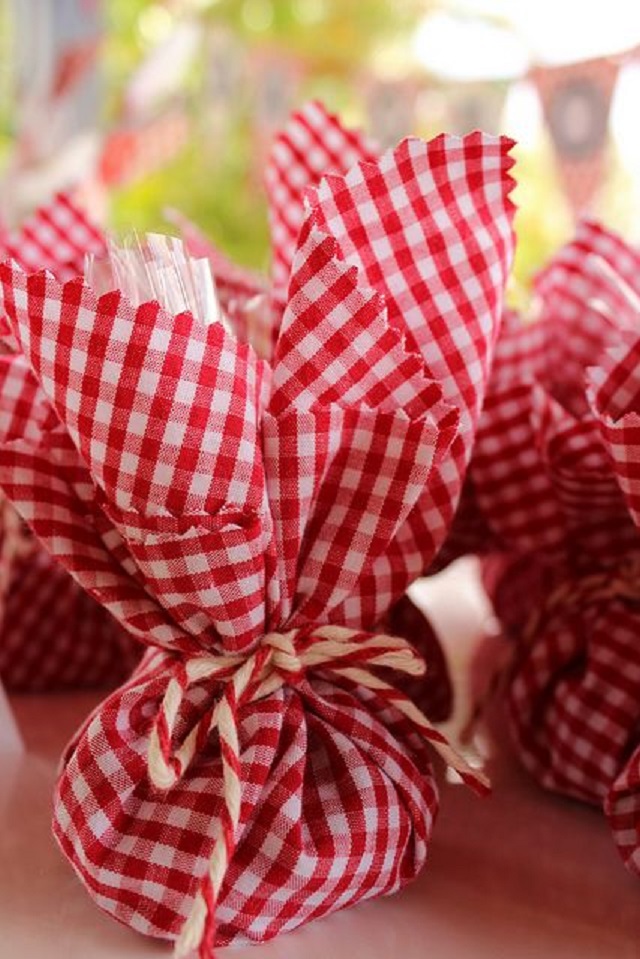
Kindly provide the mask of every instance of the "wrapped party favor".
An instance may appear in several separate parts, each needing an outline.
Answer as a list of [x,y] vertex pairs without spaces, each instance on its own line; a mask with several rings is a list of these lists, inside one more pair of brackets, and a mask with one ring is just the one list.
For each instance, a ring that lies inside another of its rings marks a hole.
[[[270,360],[278,336],[298,237],[305,215],[305,204],[323,175],[331,172],[344,174],[358,162],[374,162],[380,152],[375,143],[358,131],[347,127],[319,101],[311,101],[292,113],[285,127],[274,137],[265,168],[265,179],[272,249],[271,277],[269,283],[260,275],[234,264],[201,233],[197,227],[176,211],[169,211],[169,218],[180,227],[186,246],[192,255],[209,259],[221,305],[240,340],[250,343],[261,357]],[[413,644],[429,662],[428,675],[416,678],[404,677],[400,683],[433,721],[443,721],[450,717],[453,704],[453,690],[446,660],[437,636],[429,620],[405,593],[389,611],[385,619],[386,627],[395,634],[410,636]],[[449,501],[445,495],[442,502],[445,510]]]
[[[620,685],[623,691],[614,698],[611,711],[614,728],[628,721],[630,734],[604,799],[604,807],[616,845],[628,869],[640,877],[640,651],[637,639],[640,619],[640,531],[638,542],[621,561],[613,582],[606,583],[619,616],[620,607],[625,606],[632,622],[619,629],[616,622],[611,644],[620,658]],[[612,464],[614,474],[636,528],[640,530],[640,392],[640,307],[640,253],[636,261],[634,305],[636,309],[636,330],[623,336],[623,343],[609,349],[598,366],[590,369],[588,394],[592,413],[598,424],[602,439]],[[625,642],[631,647],[629,654],[624,656]],[[609,669],[616,664],[613,658],[606,664]]]
[[2,307],[23,353],[1,358],[0,379],[22,378],[20,411],[0,400],[0,483],[21,514],[60,562],[148,650],[130,679],[96,709],[67,750],[55,798],[54,829],[58,842],[99,907],[141,933],[178,941],[178,952],[209,956],[215,944],[262,941],[357,901],[396,891],[416,876],[426,859],[438,803],[430,746],[481,791],[483,777],[463,764],[395,680],[422,674],[425,664],[408,640],[384,632],[385,619],[411,583],[431,562],[455,509],[488,379],[513,245],[509,142],[477,133],[463,139],[442,136],[429,143],[410,138],[383,156],[326,177],[310,193],[292,259],[284,308],[269,363],[219,321],[167,312],[155,301],[133,306],[119,289],[99,296],[79,280],[61,285],[48,274],[26,275],[13,264],[0,267]]
[[604,807],[623,859],[632,872],[640,872],[640,792],[638,788],[638,748],[640,741],[640,532],[638,452],[639,397],[640,254],[602,226],[587,221],[538,279],[539,319],[529,326],[510,316],[504,325],[461,506],[444,553],[451,557],[464,550],[495,554],[485,561],[484,578],[505,634],[513,641],[514,659],[508,678],[506,695],[514,740],[521,760],[544,787]]
[[[113,686],[125,678],[139,658],[139,651],[116,621],[80,588],[57,561],[43,549],[8,503],[3,501],[0,514],[0,677],[7,688],[14,691],[39,692],[72,688]],[[101,255],[105,249],[104,238],[69,194],[61,193],[37,210],[13,232],[6,231],[0,241],[1,259],[11,258],[25,270],[47,269],[62,282],[82,273],[84,257],[88,254]],[[11,377],[4,382],[5,405],[13,404],[18,412],[22,401],[20,380]],[[17,345],[9,329],[1,330],[4,350],[15,350]]]

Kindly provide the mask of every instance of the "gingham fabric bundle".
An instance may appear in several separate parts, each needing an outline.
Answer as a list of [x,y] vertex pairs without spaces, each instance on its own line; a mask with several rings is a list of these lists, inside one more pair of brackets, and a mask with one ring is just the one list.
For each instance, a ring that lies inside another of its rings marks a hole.
[[[347,127],[319,101],[311,101],[292,113],[285,127],[274,137],[265,168],[265,179],[272,249],[271,283],[259,275],[235,264],[222,253],[185,217],[173,210],[170,218],[180,226],[185,243],[192,255],[209,259],[221,305],[241,342],[250,342],[260,357],[270,360],[278,337],[298,235],[305,216],[305,203],[311,189],[329,172],[345,174],[356,162],[374,162],[379,152],[377,146],[359,131]],[[430,666],[426,677],[405,677],[400,681],[403,688],[431,720],[441,722],[449,718],[453,705],[453,690],[446,660],[436,634],[429,620],[407,595],[403,595],[385,616],[385,627],[392,633],[408,637]]]
[[481,419],[462,505],[445,552],[450,557],[463,550],[502,554],[485,565],[485,581],[506,634],[514,640],[515,662],[508,681],[507,698],[512,730],[520,759],[544,787],[605,807],[621,857],[632,871],[640,873],[640,790],[638,786],[638,747],[640,743],[640,526],[638,471],[638,357],[640,255],[602,227],[588,221],[539,278],[540,318],[531,326],[509,316],[497,351],[493,377]]
[[438,799],[427,746],[433,743],[470,783],[479,783],[388,676],[421,673],[420,658],[407,642],[379,632],[379,624],[440,545],[455,506],[488,376],[512,251],[509,142],[476,133],[464,139],[408,140],[376,161],[324,179],[315,191],[297,243],[284,313],[270,366],[217,323],[205,328],[189,315],[169,316],[154,303],[133,309],[117,291],[98,299],[78,280],[62,287],[45,274],[28,277],[8,264],[0,268],[2,303],[24,355],[2,358],[0,381],[20,380],[19,403],[10,403],[0,389],[0,483],[28,523],[81,584],[150,649],[128,683],[97,708],[68,751],[55,798],[55,835],[97,904],[134,929],[210,953],[214,943],[261,941],[353,902],[397,890],[416,875],[426,859]]
[[33,214],[23,221],[18,229],[2,236],[0,243],[3,260],[11,258],[27,271],[47,269],[62,282],[82,274],[85,254],[90,253],[100,255],[104,253],[105,245],[103,234],[90,220],[68,192],[62,192],[55,195],[50,202],[38,208]]
[[[119,625],[77,585],[64,569],[40,546],[7,502],[3,502],[0,517],[0,676],[6,688],[15,691],[38,692],[71,688],[115,685],[127,676],[139,658],[139,651]],[[4,235],[0,244],[1,259],[12,258],[25,269],[47,268],[62,281],[81,274],[84,252],[101,253],[104,249],[104,238],[68,194],[58,194],[46,205],[40,208],[14,232]],[[13,392],[15,382],[10,379],[4,384],[8,402],[20,402]],[[4,350],[16,349],[16,342],[5,329]]]
[[[613,466],[615,476],[634,524],[640,529],[640,478],[638,467],[640,458],[640,332],[625,336],[627,342],[607,351],[600,365],[589,371],[589,397],[591,410],[598,423],[602,439]],[[624,708],[631,701],[631,708],[628,712],[630,735],[604,801],[604,808],[618,849],[628,869],[640,877],[640,648],[637,640],[640,617],[638,607],[640,596],[640,562],[635,554],[627,571],[631,580],[630,604],[635,614],[630,632],[635,640],[632,651],[619,665],[624,695],[616,697],[614,708],[624,724]],[[635,277],[635,293],[640,293],[640,255],[637,256]],[[640,325],[640,310],[638,308],[636,330]],[[606,666],[615,668],[615,662],[610,659]],[[614,642],[619,638],[616,630]]]

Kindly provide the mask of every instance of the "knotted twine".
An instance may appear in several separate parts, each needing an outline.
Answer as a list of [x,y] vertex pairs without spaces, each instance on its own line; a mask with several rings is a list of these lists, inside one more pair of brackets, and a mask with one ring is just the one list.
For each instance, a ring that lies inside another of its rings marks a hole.
[[[219,834],[214,844],[207,871],[176,944],[176,956],[183,957],[197,949],[201,959],[211,956],[215,941],[215,911],[221,888],[237,845],[242,795],[238,717],[240,708],[270,695],[284,686],[295,686],[310,672],[318,670],[373,692],[399,711],[459,774],[463,781],[483,795],[489,790],[488,779],[465,762],[426,718],[407,695],[375,674],[372,670],[385,668],[417,677],[426,673],[426,664],[405,639],[387,635],[374,635],[345,627],[330,625],[267,634],[252,654],[199,654],[183,660],[175,676],[171,678],[151,731],[148,749],[148,771],[151,782],[159,789],[168,790],[183,776],[214,730],[218,732],[223,775],[223,792]],[[178,748],[172,748],[172,738],[186,693],[192,685],[209,678],[225,684],[218,700],[193,727]]]
[[592,572],[563,580],[529,616],[516,643],[512,644],[506,655],[496,658],[495,667],[489,677],[484,691],[477,700],[460,734],[460,741],[467,744],[472,738],[475,730],[491,704],[503,693],[522,659],[531,648],[550,620],[557,614],[569,615],[601,602],[618,599],[631,603],[640,603],[640,558],[634,557],[624,561],[618,566],[599,572]]
[[549,620],[557,613],[569,614],[578,611],[596,603],[618,599],[630,602],[640,602],[640,559],[632,558],[624,561],[618,566],[601,572],[589,573],[573,579],[568,578],[552,591],[540,607],[531,613],[523,630],[519,648],[527,650]]

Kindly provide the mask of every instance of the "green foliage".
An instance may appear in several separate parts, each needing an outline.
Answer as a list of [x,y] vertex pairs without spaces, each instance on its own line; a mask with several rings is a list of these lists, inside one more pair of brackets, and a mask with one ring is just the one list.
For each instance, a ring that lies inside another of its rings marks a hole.
[[228,23],[245,43],[267,42],[282,45],[305,60],[313,71],[349,71],[366,62],[382,39],[386,44],[395,38],[409,36],[417,22],[434,3],[427,0],[404,0],[400,3],[390,3],[386,0],[242,0],[219,0],[205,6],[205,14],[212,23]]
[[263,191],[257,183],[254,188],[247,188],[250,176],[247,151],[242,148],[245,138],[239,123],[237,128],[225,142],[223,150],[216,154],[204,134],[197,135],[176,160],[159,171],[125,189],[116,191],[112,207],[111,226],[124,234],[133,228],[139,231],[171,232],[164,214],[166,208],[174,207],[192,219],[224,250],[240,263],[266,269],[268,258],[268,239],[266,205]]
[[[105,53],[109,95],[108,116],[116,116],[126,79],[149,48],[149,33],[142,28],[153,14],[194,10],[214,29],[226,28],[246,54],[251,73],[251,51],[266,49],[296,56],[304,66],[304,79],[296,101],[318,96],[350,123],[362,122],[362,90],[357,86],[362,73],[384,49],[408,49],[409,37],[426,11],[444,0],[405,0],[396,4],[381,0],[208,0],[176,0],[166,5],[138,0],[107,0],[108,36]],[[188,147],[170,165],[127,188],[114,191],[111,222],[119,230],[167,230],[163,209],[174,205],[191,218],[238,262],[265,269],[269,255],[265,201],[252,131],[253,100],[246,87],[239,91],[220,142],[214,142],[203,82],[206,66],[201,62],[189,79],[194,135]],[[573,230],[571,215],[561,189],[550,145],[544,137],[534,149],[515,148],[518,248],[508,296],[514,305],[525,306],[532,276]],[[624,230],[629,228],[627,207],[619,199],[627,185],[619,167],[609,182],[600,209],[607,222]]]
[[[111,224],[117,231],[167,230],[163,209],[176,206],[209,234],[227,252],[241,263],[264,268],[269,259],[266,205],[251,132],[251,95],[241,90],[231,112],[223,143],[213,143],[207,117],[207,105],[202,82],[204,75],[202,64],[195,72],[192,101],[194,133],[191,143],[170,165],[127,187],[113,190]],[[325,100],[331,108],[352,120],[354,108],[353,88],[359,70],[380,44],[407,38],[431,4],[422,0],[409,0],[398,5],[380,0],[220,0],[206,4],[174,3],[166,8],[179,12],[197,5],[204,22],[214,28],[227,27],[250,59],[252,49],[282,50],[304,62],[304,79],[298,100],[316,97]],[[105,51],[106,86],[108,90],[107,119],[111,123],[120,111],[125,83],[148,49],[144,28],[145,18],[163,11],[163,4],[134,0],[111,0],[105,4],[108,18]]]
[[554,158],[548,143],[543,142],[533,149],[525,150],[516,146],[513,152],[517,162],[513,172],[517,182],[513,195],[517,208],[515,227],[518,240],[509,296],[514,305],[521,307],[526,304],[532,278],[553,252],[572,235],[573,224],[570,212],[559,185]]

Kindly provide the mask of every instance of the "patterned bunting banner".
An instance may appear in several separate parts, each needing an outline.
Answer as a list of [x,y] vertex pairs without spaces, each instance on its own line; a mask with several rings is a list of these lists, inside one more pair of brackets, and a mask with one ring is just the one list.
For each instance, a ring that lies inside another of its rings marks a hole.
[[189,116],[183,103],[177,103],[155,118],[139,123],[127,123],[113,130],[105,140],[99,162],[99,179],[107,186],[128,184],[143,178],[171,161],[187,143],[190,131]]
[[498,135],[502,127],[502,118],[508,87],[506,83],[497,81],[474,83],[459,83],[447,94],[447,128],[453,133],[461,135],[478,129]]
[[545,119],[553,145],[563,189],[576,219],[592,207],[604,182],[607,170],[606,153],[610,107],[620,65],[618,58],[605,57],[554,67],[536,67],[531,74],[541,100]]
[[416,132],[416,106],[419,89],[418,83],[411,78],[392,80],[370,77],[366,79],[364,92],[368,121],[367,126],[375,140],[384,148],[396,143],[405,136]]

